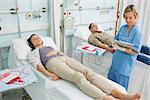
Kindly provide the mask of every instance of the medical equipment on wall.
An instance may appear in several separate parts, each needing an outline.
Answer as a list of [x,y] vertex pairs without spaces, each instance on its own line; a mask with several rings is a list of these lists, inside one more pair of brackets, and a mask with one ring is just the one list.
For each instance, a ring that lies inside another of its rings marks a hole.
[[27,11],[26,18],[27,19],[31,19],[29,20],[33,19],[38,18],[40,19],[41,18],[41,14],[40,11],[29,11],[28,13]]
[[110,7],[107,7],[101,8],[98,6],[97,5],[97,10],[100,10],[100,14],[109,14],[110,11],[116,9],[114,6]]
[[74,18],[75,17],[71,16],[71,12],[64,12],[65,17],[64,18],[64,27],[65,29],[69,29],[72,30],[74,26]]
[[29,11],[26,13],[26,19],[31,19],[29,20],[39,18],[39,20],[42,16],[41,12],[42,13],[45,13],[46,12],[46,8],[44,6],[41,10]]

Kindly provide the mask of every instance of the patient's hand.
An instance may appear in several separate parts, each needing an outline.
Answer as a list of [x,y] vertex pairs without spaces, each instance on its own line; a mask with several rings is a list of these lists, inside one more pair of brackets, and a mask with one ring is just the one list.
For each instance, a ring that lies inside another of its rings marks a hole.
[[114,48],[110,48],[107,44],[101,44],[101,48],[105,49],[110,52],[113,53],[115,52],[115,49]]
[[112,53],[116,52],[115,51],[115,49],[113,48],[108,47],[107,51],[111,52]]
[[58,51],[61,55],[65,55],[66,54],[60,51]]
[[120,50],[120,51],[124,51],[125,53],[126,49],[127,48],[122,47],[115,43],[113,45],[114,48]]
[[51,56],[56,54],[59,53],[57,50],[52,50],[54,51],[48,52],[47,56]]
[[105,49],[109,48],[108,47],[108,45],[106,44],[102,44],[98,47]]
[[61,79],[57,74],[53,73],[49,73],[49,78],[53,80],[60,80]]

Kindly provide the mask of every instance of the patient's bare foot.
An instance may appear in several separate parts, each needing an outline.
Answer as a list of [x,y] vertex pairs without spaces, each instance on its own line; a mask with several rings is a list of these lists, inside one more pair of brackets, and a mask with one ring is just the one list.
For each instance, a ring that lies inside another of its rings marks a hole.
[[141,96],[141,94],[140,93],[136,93],[133,97],[133,100],[139,100]]
[[117,99],[110,95],[109,96],[107,95],[102,99],[105,100],[119,100],[121,99]]
[[124,96],[126,97],[121,100],[139,100],[141,96],[141,94],[139,93],[134,94],[136,95],[132,95]]
[[111,93],[112,96],[116,98],[118,98],[122,100],[139,100],[141,96],[141,94],[139,93],[137,93],[134,95],[125,94],[121,92],[116,89],[114,89]]

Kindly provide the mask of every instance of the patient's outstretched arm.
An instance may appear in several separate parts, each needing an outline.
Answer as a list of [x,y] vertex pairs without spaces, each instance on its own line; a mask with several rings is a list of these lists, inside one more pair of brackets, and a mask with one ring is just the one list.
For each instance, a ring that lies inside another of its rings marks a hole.
[[58,51],[60,54],[65,55],[66,55],[64,52]]
[[55,80],[59,80],[61,78],[59,76],[54,73],[51,72],[45,69],[45,68],[42,64],[38,64],[37,66],[37,70],[41,72],[45,75],[49,77],[50,79]]

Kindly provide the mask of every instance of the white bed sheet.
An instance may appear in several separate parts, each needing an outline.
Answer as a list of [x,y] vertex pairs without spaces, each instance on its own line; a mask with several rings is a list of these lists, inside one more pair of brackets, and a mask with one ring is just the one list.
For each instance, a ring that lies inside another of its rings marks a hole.
[[[32,100],[92,100],[94,99],[88,96],[82,92],[73,84],[69,82],[62,80],[57,81],[53,81],[49,79],[44,75],[32,67],[32,65],[28,64],[27,60],[25,59],[18,59],[17,55],[16,57],[16,52],[14,51],[13,44],[12,44],[10,48],[10,51],[8,59],[8,64],[10,68],[14,68],[24,66],[31,66],[31,68],[35,73],[38,79],[39,80],[35,83],[26,87],[25,88],[25,89],[29,94],[31,96]],[[111,81],[117,88],[124,92],[126,92],[126,90],[122,87],[120,85],[116,84],[115,83]]]

